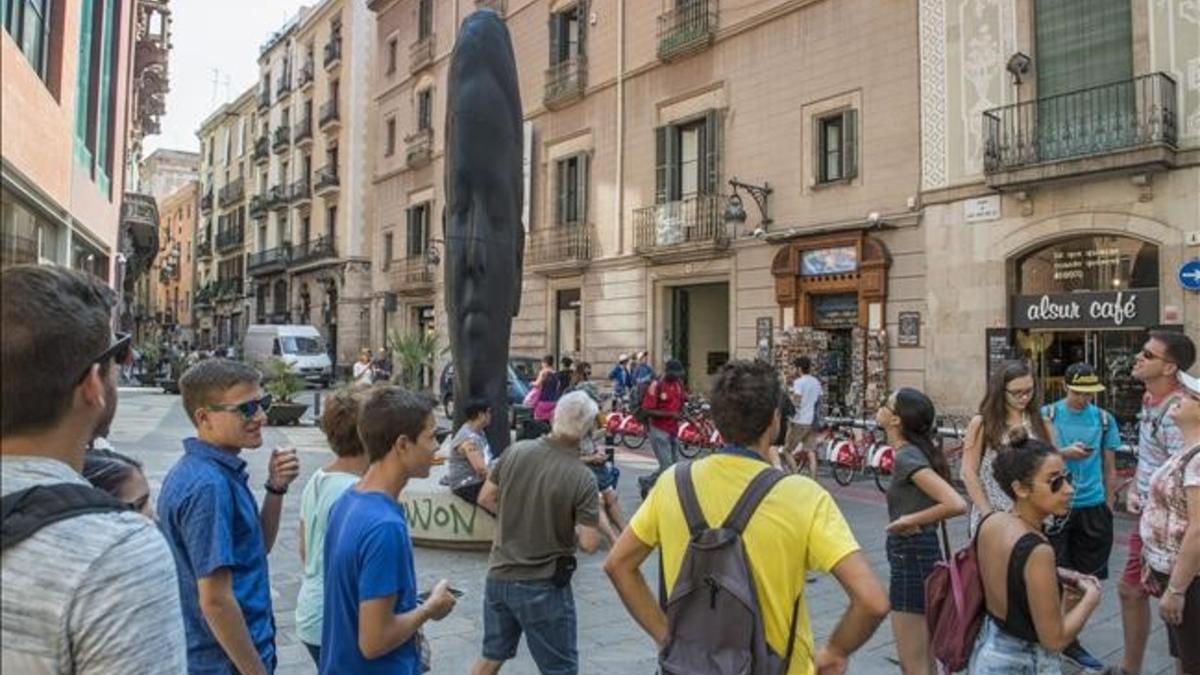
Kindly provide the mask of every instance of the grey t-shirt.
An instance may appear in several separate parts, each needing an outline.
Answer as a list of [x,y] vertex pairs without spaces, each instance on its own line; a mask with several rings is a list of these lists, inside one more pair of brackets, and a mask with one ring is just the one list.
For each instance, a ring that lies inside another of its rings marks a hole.
[[463,424],[452,439],[449,455],[447,461],[447,483],[452,487],[456,487],[468,479],[477,476],[474,468],[461,450],[461,445],[466,442],[472,442],[483,454],[486,460],[489,455],[489,447],[486,437],[472,429],[468,424]]
[[489,562],[489,577],[506,580],[530,580],[547,579],[553,576],[556,558],[573,554],[576,548],[574,527],[578,524],[595,527],[598,523],[599,493],[593,472],[579,460],[579,444],[559,444],[547,435],[537,439],[518,442],[503,453],[487,478],[499,488],[498,523]]
[[[935,505],[937,503],[912,481],[912,476],[921,469],[932,469],[929,461],[921,449],[913,445],[905,445],[897,451],[893,468],[893,475],[887,494],[887,501],[889,520],[894,520],[902,516],[917,512]],[[933,526],[926,526],[921,529],[932,529]]]

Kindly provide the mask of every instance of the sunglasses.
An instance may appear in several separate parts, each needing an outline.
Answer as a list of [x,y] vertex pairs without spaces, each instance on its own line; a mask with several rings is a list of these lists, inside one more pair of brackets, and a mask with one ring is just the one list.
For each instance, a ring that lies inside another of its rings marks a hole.
[[1069,471],[1067,472],[1059,473],[1049,480],[1049,486],[1052,492],[1055,493],[1059,492],[1065,484],[1073,484],[1073,476]]
[[1140,357],[1148,361],[1160,360],[1166,363],[1174,363],[1166,358],[1162,356],[1157,355],[1147,349],[1143,349],[1140,353]]
[[230,404],[209,404],[205,407],[210,411],[231,412],[239,413],[245,421],[249,421],[255,418],[260,410],[264,413],[269,410],[273,402],[273,398],[269,393],[258,399],[251,399],[240,403]]
[[109,348],[90,361],[77,380],[82,381],[91,371],[93,365],[102,365],[111,360],[120,365],[125,366],[132,364],[132,335],[128,333],[115,333],[115,340]]

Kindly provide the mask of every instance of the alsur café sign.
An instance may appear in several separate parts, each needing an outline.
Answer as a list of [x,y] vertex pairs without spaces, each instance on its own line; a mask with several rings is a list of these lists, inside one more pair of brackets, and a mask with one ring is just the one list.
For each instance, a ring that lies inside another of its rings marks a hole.
[[1149,327],[1158,324],[1159,308],[1159,292],[1155,289],[1134,289],[1106,292],[1086,292],[1022,295],[1014,296],[1012,308],[1012,326],[1016,328],[1031,329],[1043,328],[1048,329],[1107,329]]

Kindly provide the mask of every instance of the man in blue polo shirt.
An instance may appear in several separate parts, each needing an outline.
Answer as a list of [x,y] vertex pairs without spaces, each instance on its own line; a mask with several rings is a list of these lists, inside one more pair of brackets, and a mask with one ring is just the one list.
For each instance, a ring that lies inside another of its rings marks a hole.
[[[1108,575],[1107,565],[1114,538],[1112,505],[1114,499],[1115,453],[1121,445],[1118,426],[1112,414],[1095,405],[1094,396],[1106,390],[1091,365],[1077,362],[1067,369],[1064,380],[1067,391],[1066,397],[1043,408],[1042,415],[1054,425],[1059,447],[1074,481],[1075,492],[1070,515],[1062,527],[1051,535],[1059,566],[1104,580]],[[1063,651],[1064,656],[1086,670],[1100,670],[1105,666],[1075,641]]]
[[188,651],[189,675],[266,675],[274,672],[276,662],[275,635],[267,561],[278,531],[283,494],[300,473],[294,450],[273,450],[261,513],[249,487],[245,461],[238,456],[243,448],[260,448],[270,397],[263,394],[258,371],[246,364],[222,359],[207,359],[190,368],[179,381],[185,409],[197,430],[197,437],[184,439],[184,454],[165,477],[158,502],[159,523],[176,558]]

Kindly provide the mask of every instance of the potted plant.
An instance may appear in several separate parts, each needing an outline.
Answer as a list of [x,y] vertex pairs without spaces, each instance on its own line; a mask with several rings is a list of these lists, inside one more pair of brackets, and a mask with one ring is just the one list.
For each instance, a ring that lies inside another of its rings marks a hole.
[[396,373],[392,380],[413,391],[432,389],[432,376],[426,385],[425,372],[432,372],[437,352],[437,336],[431,332],[422,332],[404,333],[394,330],[389,341],[391,349],[396,358]]
[[273,357],[266,364],[266,382],[263,388],[275,399],[267,413],[268,425],[297,425],[309,405],[293,401],[293,397],[306,388],[303,380],[292,371],[288,363],[277,357]]

